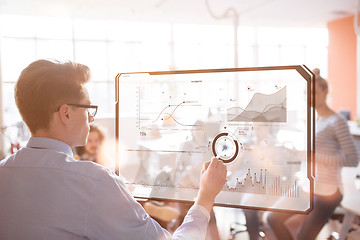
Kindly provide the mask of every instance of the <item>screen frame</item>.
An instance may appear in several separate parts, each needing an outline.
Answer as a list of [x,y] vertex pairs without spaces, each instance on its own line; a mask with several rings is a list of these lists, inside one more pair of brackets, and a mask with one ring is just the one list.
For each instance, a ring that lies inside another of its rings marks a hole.
[[[164,71],[140,72],[134,72],[118,73],[115,78],[115,111],[116,115],[115,120],[115,138],[117,143],[120,137],[119,134],[120,129],[119,122],[119,85],[120,77],[126,77],[126,75],[141,74],[146,74],[151,76],[156,75],[192,74],[201,73],[237,72],[256,71],[287,70],[296,70],[307,82],[307,106],[307,122],[309,123],[307,129],[307,177],[310,182],[310,207],[304,211],[290,210],[278,209],[274,208],[254,207],[240,205],[220,204],[215,202],[214,206],[228,207],[245,209],[249,209],[267,211],[282,212],[298,214],[308,214],[312,211],[314,202],[314,188],[315,166],[315,108],[311,106],[311,102],[315,103],[315,75],[309,68],[304,65],[288,65],[286,66],[275,66],[257,67],[235,68],[206,69],[186,70]],[[152,197],[139,197],[133,196],[137,199],[142,200],[157,200],[169,202],[192,203],[194,201],[177,200]],[[116,159],[115,170],[116,175],[120,175],[119,165],[117,162],[119,158],[119,145],[116,143],[116,151],[115,155]]]

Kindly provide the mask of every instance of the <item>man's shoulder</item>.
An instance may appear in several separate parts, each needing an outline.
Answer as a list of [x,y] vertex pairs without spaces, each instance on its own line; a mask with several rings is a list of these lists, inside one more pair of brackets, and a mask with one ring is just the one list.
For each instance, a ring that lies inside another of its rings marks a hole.
[[99,164],[89,161],[77,160],[70,156],[65,156],[65,161],[62,161],[60,168],[64,171],[75,174],[81,175],[81,176],[97,180],[102,177],[105,177],[111,174],[111,171],[105,167]]
[[110,170],[100,165],[93,162],[77,160],[71,156],[68,155],[62,152],[54,151],[46,149],[30,149],[24,148],[19,151],[15,154],[11,156],[7,159],[1,161],[0,166],[15,168],[19,167],[19,168],[31,170],[31,169],[39,171],[45,174],[47,172],[55,174],[77,175],[95,180],[99,179],[103,176],[109,175]]

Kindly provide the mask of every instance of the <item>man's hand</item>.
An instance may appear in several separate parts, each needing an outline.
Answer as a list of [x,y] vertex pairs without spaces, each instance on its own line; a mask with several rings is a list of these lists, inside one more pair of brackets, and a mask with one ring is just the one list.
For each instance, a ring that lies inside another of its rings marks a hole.
[[225,165],[224,165],[223,161],[219,160],[216,158],[212,158],[212,160],[204,163],[203,168],[201,173],[200,188],[196,202],[197,204],[202,206],[206,208],[210,212],[212,207],[214,203],[215,198],[222,188],[225,183],[226,179],[227,170]]

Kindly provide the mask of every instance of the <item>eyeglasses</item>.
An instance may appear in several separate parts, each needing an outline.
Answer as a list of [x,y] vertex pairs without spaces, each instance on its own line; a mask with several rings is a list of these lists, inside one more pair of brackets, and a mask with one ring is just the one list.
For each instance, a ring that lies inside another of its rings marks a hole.
[[[97,105],[89,105],[77,104],[73,104],[67,103],[67,105],[76,107],[81,108],[86,108],[87,112],[89,117],[95,117],[96,113],[97,113],[98,107]],[[59,106],[57,110],[58,112],[61,106]]]
[[67,105],[76,107],[81,108],[86,108],[87,112],[89,117],[95,117],[96,113],[97,113],[98,107],[97,105],[91,105],[75,104],[67,104]]

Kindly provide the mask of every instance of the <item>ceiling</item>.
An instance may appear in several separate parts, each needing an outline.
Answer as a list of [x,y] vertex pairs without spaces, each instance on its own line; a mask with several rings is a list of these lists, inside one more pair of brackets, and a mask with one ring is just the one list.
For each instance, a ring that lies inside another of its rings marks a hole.
[[294,27],[326,27],[327,22],[355,14],[358,0],[0,0],[0,13],[5,14],[40,15],[61,17],[123,20],[177,23],[216,24],[232,25],[237,15],[239,25],[252,26],[271,26]]

